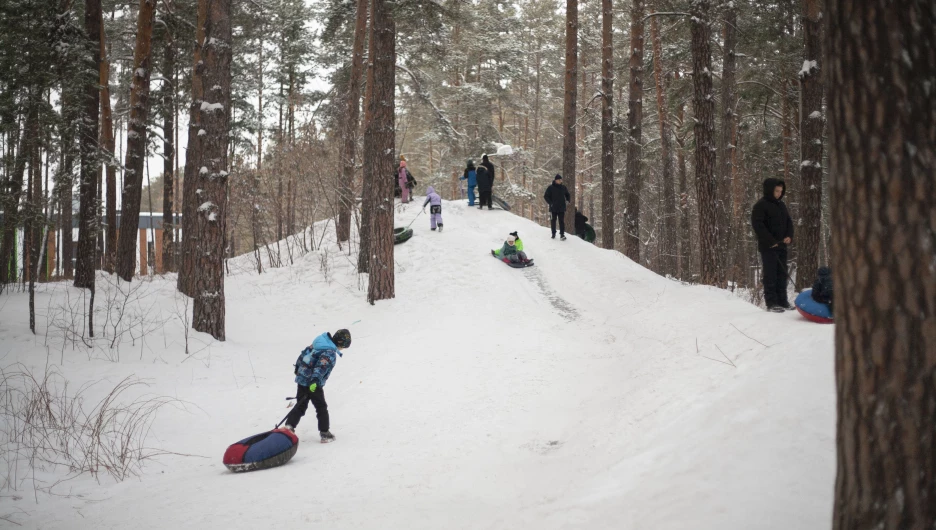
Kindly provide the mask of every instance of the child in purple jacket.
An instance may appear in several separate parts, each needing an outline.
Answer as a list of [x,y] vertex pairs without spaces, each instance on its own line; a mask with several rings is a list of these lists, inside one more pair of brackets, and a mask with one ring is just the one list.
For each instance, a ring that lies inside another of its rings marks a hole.
[[441,211],[442,207],[442,198],[437,194],[432,186],[427,187],[427,196],[423,206],[423,211],[425,211],[425,206],[430,204],[430,216],[431,230],[435,232],[437,225],[439,230],[441,233],[443,227]]

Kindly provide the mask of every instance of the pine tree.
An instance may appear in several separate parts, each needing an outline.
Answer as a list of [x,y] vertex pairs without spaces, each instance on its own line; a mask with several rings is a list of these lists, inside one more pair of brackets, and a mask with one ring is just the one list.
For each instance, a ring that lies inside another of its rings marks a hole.
[[835,274],[835,333],[838,410],[837,433],[837,470],[833,524],[835,530],[930,528],[936,527],[936,384],[936,233],[933,200],[936,195],[936,100],[932,93],[936,67],[936,12],[929,0],[910,0],[897,6],[885,0],[864,1],[827,0],[825,13],[825,84],[828,88],[830,187],[832,210],[832,258]]
[[193,224],[196,234],[193,321],[193,329],[211,334],[216,340],[225,341],[224,249],[227,214],[228,152],[231,105],[231,70],[232,50],[231,0],[200,0],[207,5],[203,40],[201,44],[203,67],[203,100],[197,111],[200,115],[199,122],[205,132],[196,162],[198,169],[195,181],[198,204]]

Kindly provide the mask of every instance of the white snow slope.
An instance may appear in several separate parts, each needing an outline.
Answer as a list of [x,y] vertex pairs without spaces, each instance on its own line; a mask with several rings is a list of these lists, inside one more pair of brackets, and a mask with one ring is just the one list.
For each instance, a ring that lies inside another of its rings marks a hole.
[[[94,351],[61,347],[62,338],[46,332],[46,314],[81,293],[60,283],[40,286],[38,338],[28,332],[25,294],[5,294],[0,302],[0,367],[19,362],[40,372],[47,362],[58,366],[73,387],[100,380],[113,384],[129,374],[148,379],[150,394],[173,396],[192,405],[161,409],[147,445],[192,456],[164,456],[147,462],[140,475],[121,482],[81,475],[42,494],[24,470],[0,492],[0,515],[26,528],[58,529],[269,528],[378,529],[826,529],[831,518],[834,471],[835,392],[832,327],[809,323],[795,313],[769,314],[719,289],[683,285],[653,274],[616,252],[603,250],[574,237],[551,241],[548,230],[504,211],[479,211],[460,202],[444,205],[445,232],[430,232],[428,214],[415,219],[413,239],[396,247],[396,298],[369,306],[356,273],[328,232],[324,246],[288,267],[251,274],[245,257],[238,258],[241,271],[227,279],[227,340],[221,344],[198,332],[191,339],[193,354],[184,355],[183,327],[175,315],[174,276],[134,282],[148,292],[147,313],[166,322],[141,340],[122,340],[119,362],[100,337]],[[301,441],[297,455],[284,467],[243,474],[228,473],[220,460],[227,445],[271,427],[287,413],[285,397],[294,395],[292,365],[299,352],[319,333],[350,327],[354,342],[339,360],[325,389],[337,443],[320,445],[312,407],[297,430]],[[516,229],[537,266],[519,271],[489,256]],[[410,223],[422,202],[398,208],[397,226]],[[46,487],[65,470],[39,470],[39,485]],[[2,481],[11,477],[9,457],[0,470]]]

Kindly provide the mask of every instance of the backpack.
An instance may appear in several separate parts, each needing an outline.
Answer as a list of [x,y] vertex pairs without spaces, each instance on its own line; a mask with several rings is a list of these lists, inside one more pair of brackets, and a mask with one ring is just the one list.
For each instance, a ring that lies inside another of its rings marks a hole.
[[[294,375],[300,376],[300,370],[307,377],[312,375],[313,367],[318,361],[320,354],[310,346],[301,352],[294,365]],[[308,353],[312,354],[307,364],[304,359]]]

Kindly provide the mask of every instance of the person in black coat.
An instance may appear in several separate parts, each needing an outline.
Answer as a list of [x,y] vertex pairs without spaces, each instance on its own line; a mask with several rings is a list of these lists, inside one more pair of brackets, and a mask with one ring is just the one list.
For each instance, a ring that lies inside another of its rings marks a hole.
[[764,298],[769,311],[779,312],[792,308],[787,298],[788,268],[787,247],[791,244],[794,233],[793,223],[786,206],[782,199],[785,193],[785,183],[782,179],[767,178],[763,184],[763,197],[752,207],[751,222],[758,241],[758,247],[762,258],[763,270]]
[[549,207],[551,214],[551,224],[552,238],[554,239],[556,235],[556,222],[558,218],[560,231],[561,240],[565,240],[565,221],[566,203],[570,201],[570,194],[567,188],[562,183],[562,176],[557,174],[552,184],[548,186],[543,196]]
[[477,167],[476,176],[480,197],[480,204],[479,209],[483,209],[486,204],[489,210],[492,210],[492,194],[494,179],[493,174],[489,172],[486,166],[483,164]]
[[[482,161],[481,165],[486,168],[487,174],[490,181],[490,186],[488,189],[489,193],[486,195],[488,208],[492,210],[492,201],[493,187],[496,176],[495,167],[486,154],[482,155]],[[482,206],[485,204],[482,198]],[[480,190],[480,183],[479,188]]]

